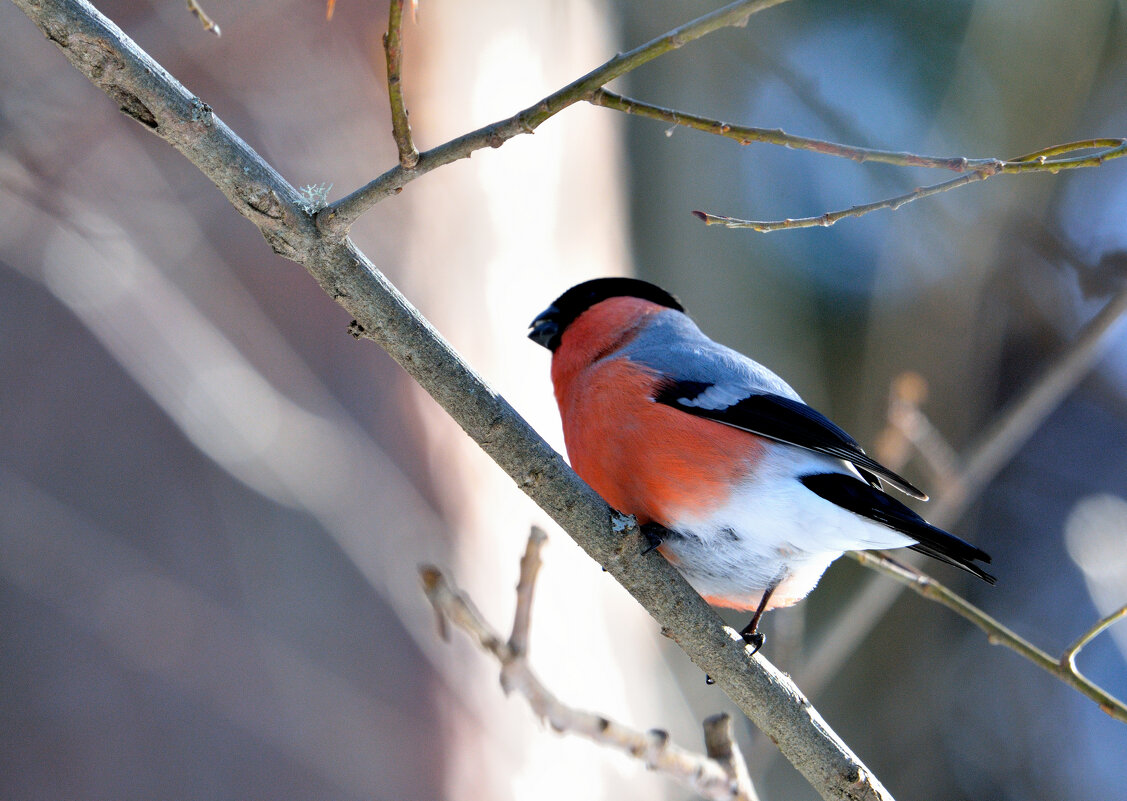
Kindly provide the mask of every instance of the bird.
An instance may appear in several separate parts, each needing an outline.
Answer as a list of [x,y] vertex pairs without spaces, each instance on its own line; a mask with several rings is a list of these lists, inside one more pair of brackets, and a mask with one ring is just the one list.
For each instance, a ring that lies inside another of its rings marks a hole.
[[829,565],[846,551],[909,548],[961,569],[993,585],[996,579],[978,564],[992,561],[985,551],[929,523],[885,489],[926,501],[926,493],[867,455],[856,440],[822,414],[805,404],[795,390],[769,368],[705,335],[673,295],[654,284],[632,277],[590,279],[567,290],[531,322],[528,337],[551,352],[551,379],[562,422],[566,450],[572,468],[614,509],[635,517],[648,544],[644,551],[658,550],[711,605],[754,613],[741,635],[753,654],[765,643],[758,626],[765,611],[794,605],[812,591]]

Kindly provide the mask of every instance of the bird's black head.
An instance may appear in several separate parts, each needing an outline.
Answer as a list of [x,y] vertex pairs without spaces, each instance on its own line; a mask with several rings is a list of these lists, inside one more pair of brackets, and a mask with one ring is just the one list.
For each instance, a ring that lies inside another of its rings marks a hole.
[[561,336],[571,323],[592,306],[613,297],[633,297],[643,299],[679,311],[685,310],[674,296],[655,285],[638,279],[616,277],[589,280],[571,288],[564,293],[530,323],[529,338],[553,352],[559,345]]

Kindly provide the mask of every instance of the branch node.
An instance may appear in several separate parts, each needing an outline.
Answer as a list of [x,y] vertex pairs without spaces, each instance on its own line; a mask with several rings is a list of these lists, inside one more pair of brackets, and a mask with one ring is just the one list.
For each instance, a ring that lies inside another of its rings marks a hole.
[[328,194],[334,184],[325,182],[318,184],[309,184],[300,188],[299,192],[300,196],[299,205],[309,216],[314,216],[323,209],[328,208]]
[[213,122],[213,110],[210,105],[204,102],[198,97],[193,97],[191,104],[192,109],[191,118],[192,122],[200,122],[205,126],[210,126]]

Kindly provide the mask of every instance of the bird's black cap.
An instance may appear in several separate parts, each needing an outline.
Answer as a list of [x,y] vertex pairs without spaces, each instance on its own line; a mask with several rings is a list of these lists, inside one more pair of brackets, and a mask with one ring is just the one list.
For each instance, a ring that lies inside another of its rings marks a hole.
[[543,312],[530,323],[529,338],[553,352],[558,347],[562,334],[581,314],[596,304],[613,297],[635,297],[682,312],[684,308],[674,296],[657,286],[639,279],[615,277],[594,279],[574,286],[561,295]]

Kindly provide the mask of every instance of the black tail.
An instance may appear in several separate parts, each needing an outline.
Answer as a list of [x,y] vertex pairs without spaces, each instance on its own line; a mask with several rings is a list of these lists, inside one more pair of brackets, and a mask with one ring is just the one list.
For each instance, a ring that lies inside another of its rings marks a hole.
[[962,569],[993,585],[996,581],[995,577],[981,569],[975,562],[991,563],[991,557],[980,549],[947,532],[930,525],[921,517],[906,506],[854,476],[840,473],[827,473],[804,476],[799,478],[805,486],[819,496],[847,510],[900,532],[918,541],[910,548],[938,560]]

